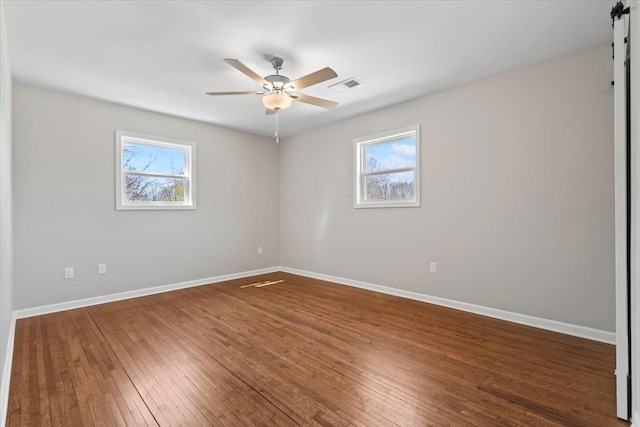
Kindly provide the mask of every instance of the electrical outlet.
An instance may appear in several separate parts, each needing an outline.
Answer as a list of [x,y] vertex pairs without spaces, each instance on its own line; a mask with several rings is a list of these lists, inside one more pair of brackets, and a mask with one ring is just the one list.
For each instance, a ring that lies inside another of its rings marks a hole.
[[435,274],[437,274],[438,267],[437,262],[431,262],[430,265],[430,273]]
[[258,247],[257,249],[257,253],[258,255],[262,255],[263,251],[263,248],[262,247]]
[[64,278],[67,279],[73,279],[74,277],[74,268],[72,267],[68,267],[64,268]]
[[106,274],[106,264],[98,264],[98,273],[99,275]]

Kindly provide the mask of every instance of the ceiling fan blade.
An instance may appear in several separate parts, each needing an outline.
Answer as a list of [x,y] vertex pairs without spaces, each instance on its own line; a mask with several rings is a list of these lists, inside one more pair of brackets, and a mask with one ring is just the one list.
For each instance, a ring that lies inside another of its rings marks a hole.
[[311,96],[298,93],[290,95],[294,100],[305,103],[314,105],[325,108],[332,109],[340,105],[336,102],[331,101]]
[[260,85],[262,86],[268,84],[268,83],[264,78],[253,71],[247,67],[238,60],[236,59],[228,59],[227,57],[224,61],[252,79]]
[[272,109],[268,109],[268,107],[265,112],[265,115],[273,115],[277,112],[276,111]]
[[332,69],[328,67],[302,77],[286,85],[286,87],[293,88],[299,90],[322,82],[337,77],[337,73]]
[[234,92],[207,92],[206,94],[211,96],[228,95],[260,95],[264,94],[263,92],[255,91],[236,91]]

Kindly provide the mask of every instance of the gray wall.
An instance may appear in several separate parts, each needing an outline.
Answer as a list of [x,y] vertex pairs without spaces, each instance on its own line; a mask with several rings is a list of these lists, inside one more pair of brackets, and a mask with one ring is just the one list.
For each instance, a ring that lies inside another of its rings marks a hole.
[[[3,7],[3,2],[0,1],[0,380],[2,380],[8,340],[8,335],[13,308],[13,255],[12,202],[11,150],[12,146],[11,117],[12,84]],[[0,402],[6,402],[7,396],[0,396]],[[4,420],[4,414],[0,414],[1,419]]]
[[[317,129],[284,140],[278,148],[273,140],[191,121],[21,85],[14,85],[15,305],[18,309],[278,265],[308,270],[610,331],[614,330],[612,104],[610,46],[603,45]],[[114,210],[114,129],[197,142],[198,209],[194,211],[127,212]],[[422,208],[358,209],[352,208],[353,138],[419,123],[422,131]],[[76,278],[64,281],[62,268],[75,266]],[[430,260],[440,263],[437,276],[427,273]],[[108,275],[96,275],[96,263],[107,263]],[[265,247],[263,256],[256,255],[257,245]]]
[[[613,106],[611,46],[599,46],[296,135],[280,143],[280,228],[281,266],[322,273],[609,331],[614,331],[614,301]],[[353,139],[417,123],[422,126],[421,208],[353,209]],[[429,261],[439,262],[438,275],[429,274]]]
[[[15,308],[19,309],[250,270],[278,265],[278,149],[273,140],[211,125],[17,84],[13,87],[15,242]],[[171,211],[116,211],[114,199],[114,129],[168,138],[195,142],[197,149],[197,210]],[[75,279],[63,280],[63,267],[75,267]],[[107,275],[97,275],[97,263],[107,263]],[[257,246],[264,247],[264,255],[257,255]]]

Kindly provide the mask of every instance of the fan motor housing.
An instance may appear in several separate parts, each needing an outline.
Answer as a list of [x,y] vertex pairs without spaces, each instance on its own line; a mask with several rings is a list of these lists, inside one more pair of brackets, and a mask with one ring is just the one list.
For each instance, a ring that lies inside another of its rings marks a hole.
[[264,78],[267,82],[271,83],[273,87],[281,87],[290,82],[290,80],[288,77],[281,75],[269,75]]

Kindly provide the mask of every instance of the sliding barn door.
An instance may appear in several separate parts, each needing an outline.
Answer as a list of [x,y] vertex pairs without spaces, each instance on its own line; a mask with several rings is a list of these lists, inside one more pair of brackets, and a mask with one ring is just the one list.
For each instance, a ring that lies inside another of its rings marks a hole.
[[631,248],[630,209],[631,205],[630,194],[630,148],[628,126],[630,104],[628,74],[630,64],[626,40],[627,34],[627,15],[614,22],[614,120],[615,140],[614,145],[615,155],[615,260],[616,304],[616,379],[617,401],[617,417],[629,420],[630,410],[630,321],[629,313],[630,287],[630,258]]

